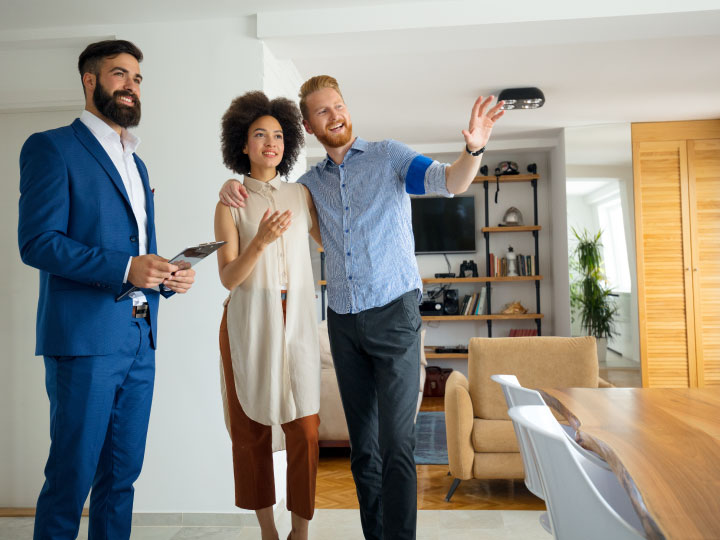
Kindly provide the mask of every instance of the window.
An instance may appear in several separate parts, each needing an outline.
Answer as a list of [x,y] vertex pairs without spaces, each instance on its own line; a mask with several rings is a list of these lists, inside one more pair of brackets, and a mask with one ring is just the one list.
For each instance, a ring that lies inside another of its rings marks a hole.
[[603,254],[605,265],[605,271],[609,287],[616,293],[630,293],[631,287],[623,214],[619,191],[597,205],[598,219],[602,232]]

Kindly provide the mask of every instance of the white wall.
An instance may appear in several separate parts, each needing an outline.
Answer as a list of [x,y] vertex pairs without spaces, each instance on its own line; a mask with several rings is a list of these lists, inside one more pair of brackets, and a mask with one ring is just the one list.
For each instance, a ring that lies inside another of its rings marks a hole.
[[[0,55],[0,66],[4,73],[22,73],[24,69],[63,73],[44,82],[45,93],[35,93],[23,101],[22,81],[8,91],[6,80],[0,104],[0,165],[4,180],[1,185],[2,215],[3,276],[0,297],[4,302],[0,339],[4,343],[0,387],[0,507],[33,507],[42,482],[42,472],[48,449],[48,409],[42,360],[33,356],[38,272],[21,264],[17,251],[18,154],[23,141],[31,132],[67,124],[82,109],[82,95],[75,62],[84,45],[102,35],[134,41],[144,51],[143,118],[137,133],[143,141],[138,152],[148,165],[151,185],[155,188],[156,223],[160,254],[171,254],[188,245],[213,239],[213,214],[220,184],[230,175],[222,163],[219,143],[220,119],[232,97],[249,90],[263,88],[263,52],[261,42],[253,38],[254,19],[159,24],[148,24],[56,30],[56,35],[75,36],[62,42],[70,45],[68,54],[48,55],[46,67],[44,51]],[[220,284],[214,259],[198,265],[196,284],[190,294],[162,301],[155,391],[144,470],[137,484],[135,512],[228,512],[235,511],[230,443],[223,421],[219,387],[218,325],[226,292]],[[75,109],[67,112],[46,112],[63,107]],[[8,112],[19,110],[35,110],[30,113]],[[54,48],[58,41],[47,41]]]
[[0,114],[0,177],[6,180],[0,183],[0,248],[4,255],[0,260],[0,268],[4,277],[0,285],[0,302],[3,306],[0,317],[0,339],[3,345],[0,357],[0,481],[0,506],[34,506],[43,478],[42,473],[49,443],[49,408],[44,383],[45,372],[42,359],[33,357],[35,345],[35,319],[38,291],[38,274],[21,262],[17,247],[18,191],[19,170],[18,161],[21,146],[27,136],[36,131],[48,129],[69,123],[77,115],[68,111],[55,112]]
[[565,233],[567,226],[567,217],[564,210],[566,205],[566,188],[565,165],[566,161],[565,148],[565,134],[563,131],[559,137],[557,146],[550,151],[551,177],[550,199],[553,210],[551,218],[552,258],[552,266],[553,272],[551,281],[553,293],[554,325],[554,336],[570,336],[570,301],[567,250],[567,237]]

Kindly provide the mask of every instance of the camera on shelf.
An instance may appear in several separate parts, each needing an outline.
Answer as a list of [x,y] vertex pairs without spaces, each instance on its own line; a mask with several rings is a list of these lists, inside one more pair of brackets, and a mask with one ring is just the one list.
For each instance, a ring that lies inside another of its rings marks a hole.
[[459,277],[478,277],[478,270],[477,266],[475,262],[471,260],[467,261],[465,260],[461,263],[460,268]]

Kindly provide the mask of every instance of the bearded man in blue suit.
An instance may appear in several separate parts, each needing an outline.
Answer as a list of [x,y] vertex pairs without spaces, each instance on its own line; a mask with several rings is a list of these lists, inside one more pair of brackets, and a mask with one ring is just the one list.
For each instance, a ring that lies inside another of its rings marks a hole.
[[[154,359],[159,297],[188,291],[194,281],[194,270],[177,266],[156,255],[153,196],[145,165],[135,153],[140,140],[126,129],[138,125],[140,118],[141,51],[129,41],[113,40],[90,44],[80,56],[78,66],[87,103],[81,117],[68,126],[32,135],[23,146],[20,157],[19,247],[23,262],[41,271],[36,333],[36,354],[44,357],[50,412],[51,444],[35,518],[34,539],[71,539],[77,536],[83,505],[91,489],[89,539],[128,539],[130,534],[134,482],[141,471],[154,381]],[[141,288],[120,302],[115,299],[133,286]]]

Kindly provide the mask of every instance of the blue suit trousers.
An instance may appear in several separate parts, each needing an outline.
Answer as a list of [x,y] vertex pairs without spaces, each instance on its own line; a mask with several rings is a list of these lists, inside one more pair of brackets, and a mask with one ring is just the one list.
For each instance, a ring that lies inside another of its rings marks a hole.
[[76,538],[84,503],[90,491],[89,540],[128,539],[130,535],[134,489],[133,484],[140,474],[143,460],[154,384],[155,362],[154,350],[151,346],[151,329],[146,319],[132,319],[128,311],[127,326],[116,331],[126,333],[121,350],[113,354],[97,356],[57,357],[45,356],[46,387],[50,403],[50,451],[45,470],[45,481],[38,500],[35,519],[34,540],[63,540]]

